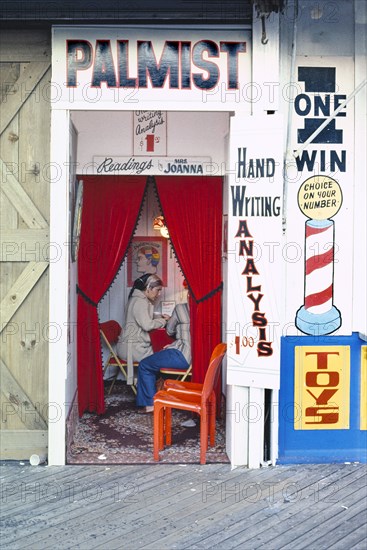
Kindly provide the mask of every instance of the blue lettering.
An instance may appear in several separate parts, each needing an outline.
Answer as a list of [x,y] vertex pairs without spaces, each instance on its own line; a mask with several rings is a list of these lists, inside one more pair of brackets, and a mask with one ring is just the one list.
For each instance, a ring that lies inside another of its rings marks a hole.
[[147,75],[149,74],[153,88],[162,88],[168,75],[169,75],[169,83],[171,88],[179,88],[178,76],[179,64],[178,48],[179,42],[166,41],[159,63],[157,63],[151,41],[138,42],[138,69],[139,87],[146,88],[148,85]]
[[100,87],[102,82],[106,82],[108,87],[116,87],[116,79],[110,41],[108,40],[97,40],[96,43],[95,56],[95,60],[92,80],[91,85],[95,87]]
[[[92,48],[91,44],[87,41],[83,40],[67,40],[67,86],[77,86],[77,70],[84,70],[88,69],[91,65],[92,61]],[[82,58],[78,59],[79,52]]]
[[212,41],[206,40],[208,41],[200,41],[194,45],[192,55],[194,64],[199,68],[208,72],[208,77],[204,79],[203,74],[193,73],[193,81],[196,86],[201,89],[212,89],[217,85],[219,77],[219,70],[217,65],[211,61],[205,60],[202,58],[204,52],[208,52],[208,57],[219,57],[218,45]]

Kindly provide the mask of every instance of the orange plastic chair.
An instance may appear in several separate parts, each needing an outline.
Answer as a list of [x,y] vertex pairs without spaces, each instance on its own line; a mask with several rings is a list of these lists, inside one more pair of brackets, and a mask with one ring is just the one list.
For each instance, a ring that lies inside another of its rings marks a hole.
[[154,421],[153,454],[155,461],[159,461],[159,451],[164,448],[164,437],[165,435],[166,445],[171,445],[171,415],[172,409],[177,409],[194,412],[200,415],[200,464],[206,464],[206,454],[208,446],[208,434],[209,438],[210,446],[214,446],[215,442],[215,394],[214,389],[218,380],[220,369],[227,347],[225,343],[220,343],[215,348],[212,353],[208,369],[203,384],[192,384],[187,382],[171,381],[180,384],[186,385],[185,391],[176,391],[172,388],[168,391],[163,390],[156,393],[154,397]]
[[185,379],[179,380],[168,379],[164,381],[163,391],[171,391],[184,394],[188,392],[193,392],[201,395],[203,387],[203,383],[199,383],[187,382],[183,380]]
[[[115,352],[113,347],[117,342],[122,329],[119,323],[113,319],[99,324],[99,328],[101,336],[107,347],[110,353],[107,361],[103,368],[103,375],[109,366],[118,367],[127,380],[127,361],[119,358]],[[110,395],[118,376],[119,372],[117,369],[117,373],[113,377],[111,385],[108,392]],[[130,386],[135,394],[138,393],[134,384]],[[138,367],[139,362],[134,362],[132,366]]]

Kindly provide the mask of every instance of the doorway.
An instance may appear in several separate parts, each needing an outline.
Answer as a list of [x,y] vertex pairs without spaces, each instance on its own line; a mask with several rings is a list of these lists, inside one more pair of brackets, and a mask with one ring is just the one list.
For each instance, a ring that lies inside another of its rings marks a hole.
[[[168,152],[176,157],[190,155],[195,151],[195,158],[204,157],[210,161],[210,173],[224,171],[225,159],[225,139],[213,138],[212,129],[217,130],[219,136],[224,136],[228,133],[229,117],[227,113],[168,113],[168,129],[177,128],[177,131],[168,131],[167,140]],[[128,122],[131,117],[132,113],[113,113],[114,125],[108,123],[112,113],[88,113],[74,112],[71,116],[77,138],[77,153],[76,164],[78,172],[93,172],[93,160],[102,153],[114,155],[117,147],[121,154],[132,154],[127,146],[122,147],[121,134],[117,135],[116,128],[125,127],[128,133]],[[117,274],[114,283],[100,304],[99,309],[99,317],[101,321],[111,318],[123,323],[123,313],[127,298],[131,266],[129,266],[129,254]],[[138,216],[138,221],[134,235],[135,240],[142,236],[149,238],[161,238],[160,232],[154,229],[153,222],[156,217],[162,214],[154,185],[154,179],[150,178],[142,208]],[[182,274],[173,251],[166,240],[168,284],[164,289],[162,301],[168,302],[182,301]],[[197,119],[201,119],[201,136],[197,128]],[[99,127],[98,136],[90,129]],[[118,123],[119,115],[121,119],[121,127]],[[195,224],[194,215],[190,223]],[[108,133],[103,129],[108,127]],[[104,149],[100,150],[102,142]],[[214,157],[217,162],[211,162]],[[83,173],[77,177],[83,177]],[[76,268],[72,265],[71,270]]]
[[[195,363],[200,367],[205,363],[201,359],[207,350],[208,360],[212,349],[205,349],[221,340],[220,326],[215,335],[215,321],[220,325],[220,312],[214,313],[220,307],[221,273],[222,178],[211,178],[181,177],[159,182],[149,177],[138,220],[134,237],[115,280],[99,304],[99,322],[118,319],[124,327],[124,298],[126,302],[132,283],[131,273],[133,266],[131,250],[137,240],[140,244],[153,243],[160,252],[160,261],[164,263],[163,251],[167,254],[164,281],[165,298],[175,298],[155,304],[155,314],[160,315],[163,307],[185,301],[185,292],[182,285],[184,272],[192,295],[191,305],[192,323],[199,335],[192,333],[193,370],[195,375]],[[76,429],[75,437],[68,450],[68,463],[102,460],[118,461],[124,463],[151,461],[151,454],[146,452],[152,433],[151,419],[143,419],[137,415],[131,388],[126,386],[125,380],[113,385],[113,390],[105,395],[106,410],[102,410],[102,404],[96,407],[93,398],[99,398],[92,380],[100,375],[100,362],[96,362],[96,371],[91,368],[90,342],[79,355],[79,411],[84,413]],[[105,176],[84,177],[86,206],[83,210],[81,249],[79,253],[79,273],[83,277],[78,281],[80,313],[94,308],[84,301],[92,303],[102,290],[97,289],[99,279],[104,283],[105,275],[100,273],[103,268],[110,270],[109,240],[110,230],[106,230],[98,242],[96,235],[103,231],[96,209],[102,210],[101,217],[104,221],[103,210],[109,211],[111,203],[105,204],[107,194],[115,203],[125,179],[120,177],[116,185]],[[188,419],[178,415],[174,434],[185,432],[186,437],[181,437],[167,453],[170,462],[176,457],[179,462],[195,460],[195,449],[198,450],[198,426],[189,427],[180,425]],[[154,230],[154,219],[164,213],[171,222],[166,225],[173,244],[180,253],[175,255],[171,246],[164,247],[157,236],[150,236]],[[208,461],[228,461],[224,452],[224,413],[218,429],[218,446],[208,454]],[[108,250],[98,261],[99,270],[90,272],[89,259],[86,254],[89,249],[89,240],[100,251],[105,244]],[[186,220],[192,209],[192,199],[196,207],[196,227],[190,229],[172,221],[180,213]],[[81,330],[82,340],[78,334],[78,346],[84,345],[85,330]],[[202,329],[200,322],[206,327],[206,342],[201,337]],[[169,202],[169,192],[166,184],[169,184],[174,201]],[[204,251],[211,252],[203,267]],[[96,411],[102,415],[100,419],[87,413]],[[105,390],[111,384],[108,380],[110,373],[106,373]],[[178,211],[175,203],[177,194],[181,201]],[[159,210],[158,196],[162,202],[164,212]],[[191,255],[188,262],[185,256],[185,248]],[[203,238],[208,239],[208,233],[213,241],[203,243]],[[83,326],[84,318],[78,317],[78,324]],[[117,254],[117,249],[111,253],[114,260]],[[87,227],[92,229],[90,235],[86,235]],[[91,206],[91,197],[95,198],[95,205]],[[207,332],[208,322],[212,333]],[[88,314],[87,320],[92,320],[92,315]],[[114,227],[111,234],[117,234]],[[114,312],[110,311],[112,301]],[[88,358],[85,362],[84,352]]]
[[[75,424],[77,419],[76,340],[76,324],[73,320],[74,305],[69,298],[74,296],[72,289],[76,274],[76,263],[70,260],[70,236],[71,218],[73,211],[73,197],[71,192],[67,195],[62,193],[59,181],[51,190],[51,209],[55,212],[66,211],[68,214],[64,221],[58,216],[52,226],[51,241],[65,242],[65,253],[59,262],[52,265],[50,276],[50,290],[54,289],[54,298],[50,303],[50,318],[65,328],[60,338],[52,344],[50,352],[54,368],[50,369],[49,385],[50,401],[63,404],[62,412],[53,423],[51,419],[49,434],[49,464],[65,464],[65,455],[66,423]],[[119,154],[129,154],[131,143],[126,137],[132,129],[129,120],[133,112],[87,111],[72,111],[54,110],[52,114],[52,127],[58,129],[53,134],[51,145],[51,158],[58,161],[59,165],[69,167],[63,173],[69,187],[73,185],[74,173],[90,174],[95,164],[93,160],[96,155]],[[203,155],[209,159],[208,169],[211,175],[225,175],[228,143],[230,112],[168,112],[168,135],[167,152],[172,157],[184,154],[192,156]],[[227,213],[227,192],[223,196],[223,214]],[[226,304],[224,300],[222,307],[225,319],[226,313]],[[226,281],[226,265],[223,271],[224,285]],[[69,136],[69,140],[65,140],[65,136]]]

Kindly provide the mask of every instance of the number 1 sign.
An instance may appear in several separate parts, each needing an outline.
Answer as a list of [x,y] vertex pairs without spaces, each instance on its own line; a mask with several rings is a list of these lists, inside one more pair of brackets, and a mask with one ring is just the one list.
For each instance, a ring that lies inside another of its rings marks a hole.
[[134,139],[134,156],[148,154],[150,156],[156,156],[154,155],[166,156],[167,152],[167,113],[163,111],[134,111],[134,121],[133,125]]

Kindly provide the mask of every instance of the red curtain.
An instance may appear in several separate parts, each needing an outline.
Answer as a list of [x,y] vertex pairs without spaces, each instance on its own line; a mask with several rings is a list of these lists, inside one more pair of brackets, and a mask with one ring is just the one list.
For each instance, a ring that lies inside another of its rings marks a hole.
[[105,409],[103,380],[101,360],[101,345],[98,324],[98,304],[111,285],[124,258],[136,225],[145,190],[146,178],[141,176],[83,176],[84,185],[80,243],[78,257],[78,317],[77,336],[78,358],[78,388],[79,414],[81,415],[86,411],[103,413]]
[[190,306],[192,349],[193,381],[203,382],[212,350],[221,340],[221,291],[222,287],[221,272],[222,216],[222,177],[178,176],[155,177],[158,196],[174,250],[190,291]]

